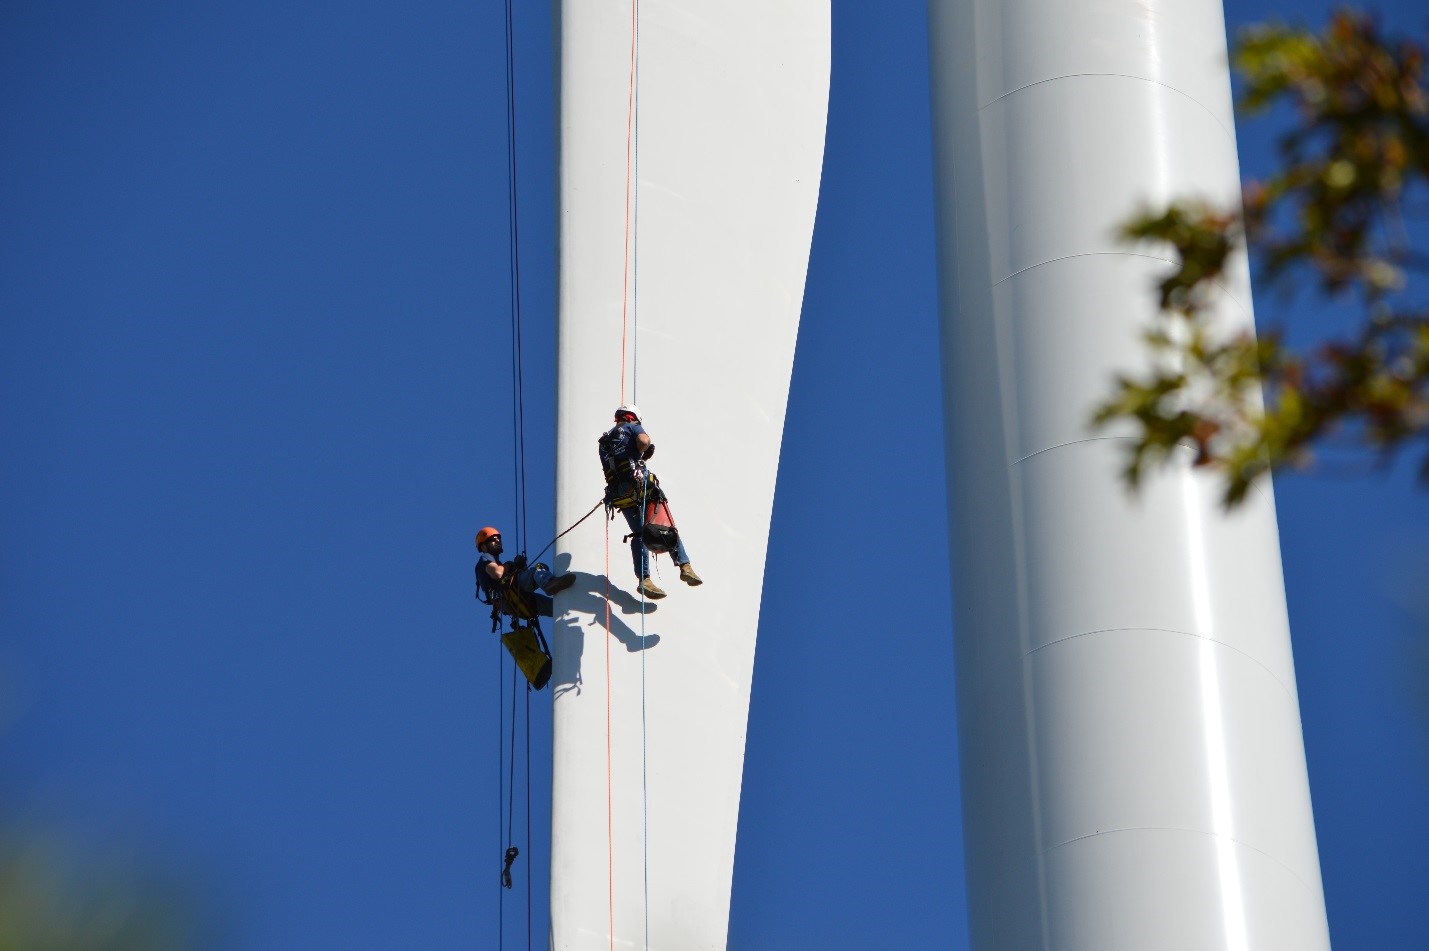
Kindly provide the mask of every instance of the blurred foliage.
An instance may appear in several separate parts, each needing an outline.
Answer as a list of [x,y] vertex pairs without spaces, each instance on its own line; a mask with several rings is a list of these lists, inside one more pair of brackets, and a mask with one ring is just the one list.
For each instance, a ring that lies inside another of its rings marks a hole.
[[[1309,464],[1314,447],[1333,438],[1366,450],[1382,463],[1404,448],[1423,453],[1420,475],[1429,479],[1429,311],[1411,299],[1406,279],[1429,269],[1429,256],[1414,247],[1406,210],[1429,183],[1429,99],[1424,86],[1424,44],[1408,39],[1384,37],[1371,15],[1340,9],[1320,34],[1275,23],[1243,29],[1232,49],[1232,65],[1242,82],[1238,105],[1242,115],[1288,110],[1295,117],[1278,142],[1278,170],[1266,180],[1245,184],[1242,209],[1219,209],[1188,201],[1140,214],[1124,226],[1124,239],[1172,247],[1178,266],[1160,285],[1160,315],[1145,339],[1154,360],[1147,376],[1118,376],[1113,395],[1095,410],[1094,425],[1129,419],[1140,428],[1123,475],[1132,488],[1180,444],[1195,447],[1195,463],[1222,473],[1226,505],[1239,504],[1256,478],[1274,467]],[[1292,351],[1278,332],[1261,336],[1219,328],[1214,305],[1228,269],[1245,249],[1270,286],[1312,286],[1355,319],[1344,334],[1304,353]]]
[[10,835],[0,832],[0,951],[173,951],[192,946],[186,923],[177,910],[181,904],[176,896],[148,881],[115,869],[104,869],[70,855],[54,840],[34,834]]

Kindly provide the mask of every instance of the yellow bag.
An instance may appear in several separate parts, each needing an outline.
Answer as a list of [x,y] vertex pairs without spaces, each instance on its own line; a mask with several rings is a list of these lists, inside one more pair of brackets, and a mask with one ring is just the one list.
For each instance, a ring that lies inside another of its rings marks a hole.
[[541,690],[550,679],[552,664],[551,658],[535,628],[513,625],[512,632],[501,636],[502,642],[534,689]]

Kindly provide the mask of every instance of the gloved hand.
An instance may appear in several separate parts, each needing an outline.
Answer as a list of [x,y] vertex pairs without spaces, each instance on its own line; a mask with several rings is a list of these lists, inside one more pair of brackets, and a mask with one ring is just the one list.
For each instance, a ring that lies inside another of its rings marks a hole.
[[509,567],[513,570],[519,572],[525,570],[528,563],[525,554],[517,554],[509,563]]
[[652,442],[645,450],[642,456],[642,460],[647,460],[653,457],[655,450],[655,446]]

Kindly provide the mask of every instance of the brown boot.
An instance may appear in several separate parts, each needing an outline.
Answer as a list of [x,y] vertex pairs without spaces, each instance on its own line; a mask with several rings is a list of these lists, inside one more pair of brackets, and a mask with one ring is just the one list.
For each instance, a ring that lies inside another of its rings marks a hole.
[[576,581],[574,573],[568,573],[550,578],[542,590],[548,595],[553,595],[570,587]]
[[695,586],[702,584],[702,580],[694,570],[688,561],[679,565],[679,576],[682,581],[688,585]]
[[656,600],[664,598],[667,594],[653,582],[650,578],[646,577],[641,580],[638,589],[649,599]]

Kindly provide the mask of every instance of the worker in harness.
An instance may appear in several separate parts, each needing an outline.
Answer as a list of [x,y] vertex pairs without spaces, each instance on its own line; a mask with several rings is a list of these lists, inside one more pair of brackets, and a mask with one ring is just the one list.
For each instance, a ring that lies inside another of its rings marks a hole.
[[528,566],[523,554],[504,564],[500,559],[503,550],[500,532],[489,525],[478,532],[475,539],[479,555],[475,570],[479,593],[485,595],[483,599],[512,617],[553,616],[553,603],[550,596],[571,586],[575,580],[574,574],[553,575],[547,565],[540,563]]
[[491,606],[492,631],[499,634],[504,616],[510,619],[511,631],[501,636],[501,641],[534,689],[541,690],[549,680],[552,672],[553,659],[537,617],[553,617],[552,595],[571,586],[576,578],[573,574],[553,575],[546,565],[539,563],[528,566],[523,554],[506,563],[501,563],[502,546],[500,532],[489,525],[478,532],[475,539],[479,555],[475,570],[478,599]]
[[[668,518],[668,508],[657,478],[646,468],[646,462],[654,453],[654,443],[641,424],[638,409],[633,405],[621,405],[614,413],[615,426],[599,438],[599,453],[607,483],[605,501],[608,509],[620,511],[625,517],[632,533],[630,539],[634,569],[640,581],[639,589],[647,598],[660,599],[667,594],[650,579],[646,536],[651,534],[650,516],[659,510]],[[684,545],[672,524],[660,526],[673,543],[672,554],[679,568],[680,579],[690,586],[702,585],[702,580],[692,567]]]

